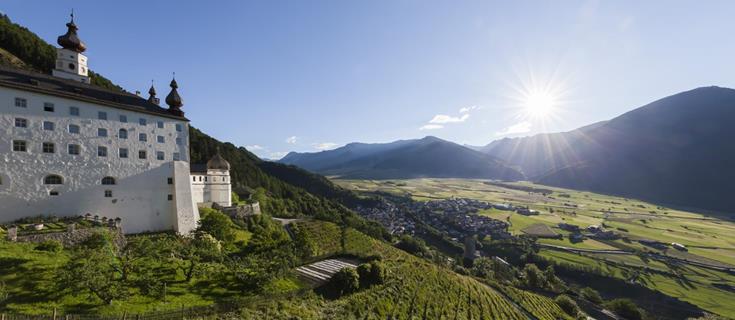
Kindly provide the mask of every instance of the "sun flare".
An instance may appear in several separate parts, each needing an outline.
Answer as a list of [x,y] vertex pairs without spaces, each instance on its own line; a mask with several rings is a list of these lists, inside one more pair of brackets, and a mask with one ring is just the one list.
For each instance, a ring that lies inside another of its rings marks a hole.
[[525,97],[524,105],[523,105],[525,113],[526,113],[530,116],[543,118],[551,114],[556,103],[556,97],[550,93],[541,91],[542,92],[529,92]]

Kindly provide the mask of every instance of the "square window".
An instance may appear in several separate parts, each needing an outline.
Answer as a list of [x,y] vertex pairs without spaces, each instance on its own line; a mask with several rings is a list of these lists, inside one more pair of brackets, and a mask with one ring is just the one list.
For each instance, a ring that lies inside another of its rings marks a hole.
[[68,128],[69,133],[74,134],[79,134],[80,132],[80,128],[79,126],[74,124],[70,124]]
[[69,114],[72,116],[79,116],[80,114],[79,108],[73,106],[69,108]]
[[47,102],[45,103],[44,104],[44,111],[49,112],[54,112],[54,110],[55,108],[53,103],[49,103]]
[[49,131],[53,131],[55,129],[55,125],[54,122],[46,121],[44,121],[43,124],[43,129]]
[[105,112],[100,111],[99,113],[98,111],[98,119],[103,120],[107,120],[107,113]]
[[167,177],[167,183],[170,185],[174,184],[173,183],[173,178],[169,177],[168,179]]
[[75,144],[69,144],[68,147],[68,153],[71,155],[79,155],[80,153],[80,146]]
[[28,151],[27,150],[27,143],[26,141],[18,140],[14,140],[13,143],[13,151],[24,152]]
[[147,157],[147,152],[144,150],[140,150],[138,156],[139,159],[146,159]]
[[106,137],[108,136],[107,129],[103,128],[98,128],[98,137]]
[[123,123],[127,123],[128,122],[127,117],[126,115],[119,115],[119,121]]
[[15,127],[26,128],[27,128],[28,124],[28,123],[27,119],[21,118],[15,118]]
[[183,139],[179,137],[177,137],[176,140],[176,144],[179,145],[183,145]]
[[128,149],[126,148],[119,148],[119,157],[122,158],[128,158]]
[[128,131],[125,129],[120,129],[119,131],[118,138],[123,139],[127,139],[128,137]]
[[178,122],[175,126],[177,132],[182,132],[183,130],[183,126],[182,124],[178,124]]
[[147,142],[147,134],[143,133],[139,133],[139,141],[143,142]]
[[113,197],[112,196],[112,190],[105,190],[104,193],[104,197],[109,198]]
[[98,158],[99,157],[107,157],[107,148],[103,146],[98,146],[97,151]]
[[45,153],[55,153],[55,144],[50,142],[44,142],[42,146],[42,152]]
[[157,127],[160,128],[164,128],[164,124],[163,121],[158,121],[157,123]]
[[165,153],[161,151],[157,151],[156,154],[157,161],[158,160],[163,160],[165,159],[164,154]]
[[167,199],[169,200],[167,201],[171,201],[173,200],[173,196],[172,194],[168,194]]
[[159,136],[161,135],[157,136],[157,142],[160,143],[165,143],[165,137],[163,136]]
[[20,98],[16,97],[15,100],[15,107],[27,108],[27,100],[23,98]]
[[176,152],[174,153],[173,154],[173,160],[175,161],[179,161],[180,159],[180,153]]
[[147,125],[147,119],[143,118],[140,118],[139,120],[139,124],[143,126]]

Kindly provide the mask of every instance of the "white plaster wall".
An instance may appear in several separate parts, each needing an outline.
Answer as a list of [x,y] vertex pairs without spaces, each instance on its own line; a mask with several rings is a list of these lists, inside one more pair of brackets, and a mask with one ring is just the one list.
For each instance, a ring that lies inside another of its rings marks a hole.
[[182,161],[174,161],[174,185],[176,191],[174,195],[175,207],[173,208],[172,217],[177,221],[174,230],[182,234],[188,234],[197,228],[200,216],[195,202],[192,196],[192,191],[190,177],[190,167],[188,162]]
[[196,173],[191,175],[192,191],[192,195],[196,203],[204,203],[215,202],[222,206],[228,207],[232,205],[231,198],[231,184],[228,170],[208,170],[207,174]]
[[[175,200],[168,200],[168,194],[176,194],[173,184],[168,184],[168,178],[174,178],[173,152],[180,152],[183,161],[188,161],[188,124],[184,121],[35,93],[0,87],[0,180],[0,221],[10,221],[23,217],[40,215],[77,215],[91,213],[110,218],[121,217],[125,233],[176,229],[177,222],[173,213]],[[56,186],[43,185],[43,178],[49,174],[58,174],[64,178],[64,184]],[[28,152],[12,152],[12,140],[27,140]],[[56,154],[42,154],[42,142],[52,142],[56,144]],[[81,155],[68,155],[67,146],[70,142],[81,146]],[[101,186],[101,179],[106,176],[117,178],[117,186]],[[14,123],[16,116],[28,119],[28,128],[15,128]],[[27,108],[14,107],[14,97],[26,98]],[[42,125],[44,120],[55,122],[55,131],[44,131]],[[108,147],[108,157],[97,157],[97,149],[100,145]],[[120,147],[128,148],[129,157],[123,160],[117,156]],[[68,124],[80,125],[80,134],[68,133]],[[43,111],[44,102],[55,103],[54,113]],[[69,106],[77,106],[80,110],[80,117],[69,115]],[[119,139],[117,135],[120,128],[128,129],[128,139]],[[97,128],[107,128],[109,137],[97,137]],[[148,134],[148,142],[138,142],[138,135],[141,131]],[[97,120],[99,110],[107,112],[108,120]],[[138,150],[146,150],[148,154],[146,160],[138,159]],[[156,151],[164,151],[165,161],[156,160]],[[156,143],[156,135],[165,136],[166,143]],[[122,124],[119,120],[119,114],[127,115],[128,122]],[[112,190],[113,198],[104,198],[104,190]],[[147,118],[147,125],[141,126],[138,121],[140,117]],[[51,189],[60,192],[59,196],[49,196]],[[175,123],[182,124],[181,133],[175,130]],[[157,128],[157,121],[163,121],[164,129]],[[183,140],[181,146],[175,143],[177,136]]]

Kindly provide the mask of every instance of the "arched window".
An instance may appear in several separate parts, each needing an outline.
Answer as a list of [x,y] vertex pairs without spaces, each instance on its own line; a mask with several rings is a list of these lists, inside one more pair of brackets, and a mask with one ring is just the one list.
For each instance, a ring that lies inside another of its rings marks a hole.
[[115,178],[111,177],[107,176],[109,177],[104,177],[101,182],[103,186],[104,185],[116,185],[116,181]]
[[53,175],[49,175],[44,178],[44,184],[49,185],[59,185],[63,184],[63,179],[61,176],[51,174]]

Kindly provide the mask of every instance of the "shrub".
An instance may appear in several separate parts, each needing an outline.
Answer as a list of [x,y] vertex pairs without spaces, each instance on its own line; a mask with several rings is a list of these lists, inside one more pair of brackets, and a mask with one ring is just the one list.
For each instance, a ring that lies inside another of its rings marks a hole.
[[629,299],[614,299],[604,304],[605,308],[609,309],[616,314],[629,320],[640,320],[644,318],[643,312]]
[[9,296],[9,290],[7,286],[6,286],[4,282],[0,282],[0,304],[2,304]]
[[580,295],[582,298],[599,305],[603,303],[603,301],[599,293],[595,290],[591,288],[587,287],[584,288],[580,290]]
[[427,250],[425,243],[421,240],[407,235],[403,235],[400,240],[395,246],[400,249],[412,254],[419,256],[424,256]]
[[358,290],[360,285],[360,281],[359,276],[355,269],[349,268],[343,268],[333,275],[329,282],[328,281],[327,287],[332,294],[339,297],[344,295],[349,294]]
[[362,264],[357,268],[357,272],[359,276],[360,288],[366,288],[374,285],[383,284],[385,277],[385,269],[382,263],[378,261],[373,261],[371,262]]
[[559,295],[554,300],[557,305],[565,312],[569,315],[576,317],[580,310],[576,302],[567,295]]
[[543,272],[534,264],[526,264],[523,270],[524,282],[526,286],[530,288],[541,289],[545,289],[547,286],[547,280]]
[[60,252],[63,248],[63,246],[59,241],[55,240],[46,240],[36,245],[35,250],[41,251],[52,252]]

